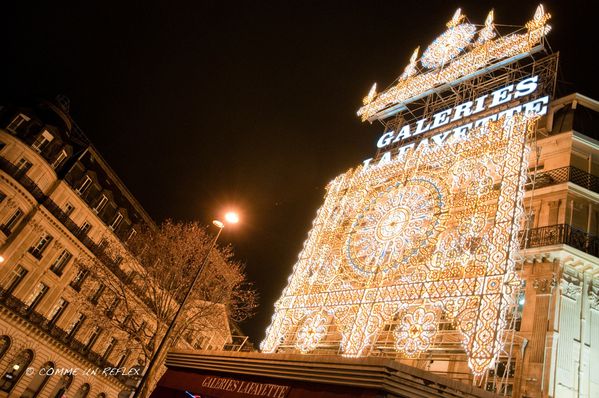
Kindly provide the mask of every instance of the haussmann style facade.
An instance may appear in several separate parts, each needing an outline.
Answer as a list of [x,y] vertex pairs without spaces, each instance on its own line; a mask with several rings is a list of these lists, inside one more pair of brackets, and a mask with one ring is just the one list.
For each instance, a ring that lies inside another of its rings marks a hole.
[[[137,380],[117,372],[104,372],[104,369],[140,369],[139,358],[128,349],[126,336],[109,334],[99,325],[92,326],[74,297],[91,291],[87,298],[93,304],[103,295],[110,295],[109,289],[93,280],[88,271],[77,266],[79,258],[93,258],[99,261],[119,278],[130,278],[132,272],[121,265],[122,259],[104,251],[108,244],[124,247],[139,227],[153,222],[82,132],[69,115],[69,104],[66,98],[60,97],[55,101],[43,101],[28,108],[0,107],[0,253],[1,257],[0,270],[0,397],[36,397],[115,398],[121,394],[127,395]],[[222,326],[203,335],[189,336],[181,341],[182,346],[193,349],[220,349],[231,340],[227,318],[223,315]],[[118,310],[119,303],[115,300],[111,314]],[[151,322],[141,322],[142,327],[151,327]]]

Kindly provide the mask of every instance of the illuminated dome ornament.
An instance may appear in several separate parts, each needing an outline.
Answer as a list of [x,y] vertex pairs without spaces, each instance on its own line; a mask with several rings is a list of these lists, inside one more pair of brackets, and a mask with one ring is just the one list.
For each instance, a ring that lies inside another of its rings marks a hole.
[[396,183],[389,187],[372,200],[370,204],[356,217],[347,242],[347,254],[350,262],[359,274],[367,275],[379,272],[385,273],[398,268],[405,270],[405,266],[409,265],[412,258],[432,245],[435,237],[439,230],[443,209],[443,199],[442,190],[437,183],[429,179],[420,178],[409,181],[405,184]]
[[460,54],[460,52],[470,44],[476,32],[475,26],[468,23],[459,23],[464,17],[461,13],[461,9],[458,9],[451,20],[447,25],[449,29],[436,39],[424,52],[420,61],[423,66],[429,69],[433,69],[442,67]]

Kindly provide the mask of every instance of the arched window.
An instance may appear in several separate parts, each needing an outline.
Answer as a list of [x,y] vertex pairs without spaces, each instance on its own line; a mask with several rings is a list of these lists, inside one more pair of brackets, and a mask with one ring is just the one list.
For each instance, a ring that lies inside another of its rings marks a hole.
[[103,393],[99,393],[96,398],[106,398],[106,394],[102,392]]
[[0,382],[0,391],[10,392],[18,382],[33,358],[33,351],[29,350],[23,350],[10,363],[8,368],[5,372]]
[[86,384],[81,385],[79,389],[73,397],[74,398],[85,398],[87,397],[89,393],[91,388],[89,384],[88,383],[84,383]]
[[39,370],[35,375],[30,383],[26,389],[21,396],[21,398],[33,398],[37,397],[44,387],[53,373],[55,367],[54,363],[50,362],[46,362]]
[[65,396],[65,394],[72,383],[73,377],[71,374],[64,374],[59,381],[54,390],[50,395],[50,397],[55,398],[61,398]]
[[0,360],[8,350],[9,349],[11,344],[11,340],[9,336],[5,335],[1,335],[3,336],[0,336]]

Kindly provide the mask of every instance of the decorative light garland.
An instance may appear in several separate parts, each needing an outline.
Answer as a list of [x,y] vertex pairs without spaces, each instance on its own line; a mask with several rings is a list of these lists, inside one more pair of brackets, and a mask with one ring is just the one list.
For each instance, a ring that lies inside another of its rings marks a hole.
[[360,166],[337,177],[328,186],[324,204],[319,210],[287,286],[275,306],[275,313],[260,348],[265,352],[275,352],[280,346],[293,347],[304,353],[336,343],[344,356],[368,356],[384,336],[385,327],[393,324],[393,346],[398,353],[408,358],[417,356],[436,344],[438,325],[442,317],[456,325],[472,372],[480,376],[494,363],[502,347],[502,332],[505,327],[508,305],[514,302],[513,287],[519,282],[514,270],[519,243],[518,236],[528,164],[527,136],[534,131],[535,119],[528,116],[518,114],[472,128],[467,137],[450,137],[444,146],[419,146],[388,162],[369,167]]
[[497,61],[531,51],[552,28],[547,24],[551,14],[545,13],[543,6],[539,5],[536,10],[533,19],[525,24],[527,32],[523,33],[515,33],[495,39],[494,14],[492,10],[487,17],[484,27],[478,32],[477,40],[472,44],[476,31],[474,25],[467,23],[462,23],[464,16],[459,8],[447,25],[449,29],[439,36],[424,52],[420,60],[422,66],[433,70],[420,74],[416,73],[417,69],[416,51],[412,56],[408,65],[396,85],[378,94],[371,90],[370,94],[364,98],[363,105],[356,114],[364,121],[377,117],[378,113],[394,105],[410,102],[414,98],[438,86],[451,82],[475,72]]

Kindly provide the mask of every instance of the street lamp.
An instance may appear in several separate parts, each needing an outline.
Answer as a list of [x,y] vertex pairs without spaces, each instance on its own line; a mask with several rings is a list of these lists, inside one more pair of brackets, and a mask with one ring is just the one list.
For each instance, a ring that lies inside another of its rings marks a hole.
[[[213,224],[219,229],[213,240],[209,249],[205,255],[187,292],[176,313],[160,343],[156,351],[152,357],[132,397],[133,398],[137,398],[139,397],[144,386],[147,382],[150,372],[156,364],[156,362],[171,334],[195,286],[207,262],[211,252],[215,246],[222,231],[225,226],[224,222],[217,220],[213,220]],[[229,212],[225,214],[225,221],[231,224],[235,224],[239,222],[239,217],[237,213],[233,212]]]

